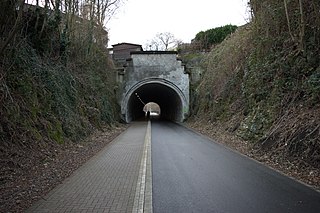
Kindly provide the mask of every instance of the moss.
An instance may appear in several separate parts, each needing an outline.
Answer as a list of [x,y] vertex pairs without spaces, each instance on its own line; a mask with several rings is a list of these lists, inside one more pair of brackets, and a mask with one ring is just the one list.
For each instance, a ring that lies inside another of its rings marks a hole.
[[[108,59],[105,52],[97,52],[96,56],[81,64],[75,62],[76,59],[68,59],[67,64],[63,61],[55,61],[40,55],[30,47],[28,43],[19,43],[20,46],[14,49],[14,55],[5,55],[3,66],[8,68],[5,77],[1,79],[1,88],[6,89],[7,95],[1,97],[3,102],[0,106],[1,119],[0,123],[3,134],[1,134],[1,140],[13,141],[19,141],[28,139],[37,141],[47,139],[62,143],[66,140],[78,141],[88,135],[96,128],[100,128],[104,125],[110,124],[116,120],[117,108],[112,88],[115,83],[113,76],[109,73],[113,71],[108,64]],[[92,115],[84,110],[91,107],[96,108],[99,112],[92,120]]]
[[61,123],[58,121],[57,121],[54,123],[49,125],[47,130],[48,136],[51,139],[55,141],[60,144],[63,144],[64,142],[63,132]]

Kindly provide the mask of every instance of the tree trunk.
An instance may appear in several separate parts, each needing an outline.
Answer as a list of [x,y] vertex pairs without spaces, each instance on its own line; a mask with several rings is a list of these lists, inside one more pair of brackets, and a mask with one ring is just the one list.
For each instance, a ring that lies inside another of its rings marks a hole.
[[300,49],[303,53],[304,55],[306,54],[305,35],[305,24],[304,13],[303,4],[302,0],[299,0],[299,4],[300,18]]
[[0,54],[1,56],[8,45],[12,40],[15,36],[19,29],[21,25],[22,17],[23,16],[25,0],[20,0],[19,7],[19,11],[18,16],[12,29],[9,33],[9,34],[3,44],[0,44]]
[[289,34],[293,42],[295,42],[295,39],[292,33],[291,28],[290,20],[287,6],[287,0],[283,0],[284,2],[284,7],[286,15],[287,22]]

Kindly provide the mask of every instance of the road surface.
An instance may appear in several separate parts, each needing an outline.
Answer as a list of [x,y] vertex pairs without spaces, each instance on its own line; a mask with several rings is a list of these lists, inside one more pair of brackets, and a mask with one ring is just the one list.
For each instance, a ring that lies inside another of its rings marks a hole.
[[311,213],[320,213],[320,193],[319,193],[252,160],[226,148],[177,124],[165,122],[156,121],[152,123],[152,148],[153,208],[153,212],[158,213],[162,212],[169,213],[205,212],[248,213],[283,213],[287,212],[294,213],[298,212]]

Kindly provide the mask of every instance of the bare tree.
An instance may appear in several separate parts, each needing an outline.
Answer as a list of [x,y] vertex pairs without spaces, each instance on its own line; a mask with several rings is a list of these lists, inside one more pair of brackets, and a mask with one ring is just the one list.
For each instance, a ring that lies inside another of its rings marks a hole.
[[[85,39],[90,47],[92,42],[99,42],[104,45],[106,45],[108,38],[106,27],[107,22],[111,19],[117,10],[126,0],[1,0],[0,6],[0,20],[1,24],[0,29],[0,55],[2,55],[6,49],[11,43],[13,44],[18,41],[15,39],[21,30],[30,27],[29,23],[33,15],[37,16],[34,25],[34,29],[40,29],[37,35],[40,39],[50,27],[60,32],[61,42],[66,47],[76,39],[83,38]],[[31,13],[27,11],[30,8],[38,8],[31,17]]]
[[158,33],[151,41],[147,43],[147,49],[151,50],[162,51],[172,50],[176,48],[181,42],[182,44],[181,40],[175,38],[175,37],[172,33],[168,32],[164,32],[162,33]]
[[98,23],[101,25],[103,25],[107,23],[114,14],[119,7],[122,3],[124,1],[120,0],[97,0],[97,13]]
[[95,21],[97,25],[104,26],[105,26],[108,21],[110,20],[117,10],[125,0],[85,0],[82,4],[82,16],[88,19],[93,20]]
[[163,33],[159,33],[156,35],[156,39],[158,39],[162,46],[165,51],[166,51],[170,48],[174,46],[176,42],[176,40],[173,34],[169,32],[165,32]]

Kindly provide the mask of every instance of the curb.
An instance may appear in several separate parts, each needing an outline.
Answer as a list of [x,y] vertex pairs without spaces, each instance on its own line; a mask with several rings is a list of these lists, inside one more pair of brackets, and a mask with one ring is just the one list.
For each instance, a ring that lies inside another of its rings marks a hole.
[[133,209],[131,213],[151,213],[153,212],[152,203],[152,174],[151,151],[151,121],[148,121],[147,129],[144,141],[143,155],[142,156],[140,167],[138,180],[136,190]]

